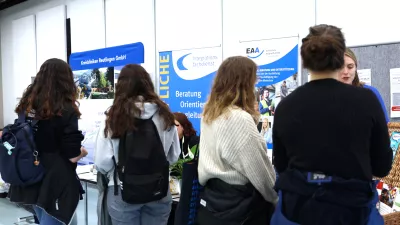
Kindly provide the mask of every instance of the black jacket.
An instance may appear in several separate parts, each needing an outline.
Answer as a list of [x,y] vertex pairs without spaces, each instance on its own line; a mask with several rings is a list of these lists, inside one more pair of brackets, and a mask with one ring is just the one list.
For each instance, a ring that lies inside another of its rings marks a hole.
[[246,185],[231,185],[219,179],[212,179],[207,182],[203,192],[200,195],[200,205],[197,216],[197,221],[198,225],[220,225],[224,224],[235,225],[268,225],[269,223],[275,207],[264,199],[260,193],[249,183]]
[[58,116],[48,120],[42,120],[38,122],[38,127],[35,133],[35,143],[40,156],[39,160],[46,170],[45,178],[39,183],[27,187],[15,186],[10,186],[9,197],[11,202],[36,205],[44,210],[49,214],[65,224],[69,224],[78,205],[79,201],[82,197],[83,190],[76,172],[76,164],[70,162],[69,159],[80,155],[81,142],[83,139],[83,135],[78,129],[78,119],[71,106],[63,111],[62,116]]
[[[377,198],[375,185],[371,182],[364,181],[353,179],[344,179],[336,177],[332,177],[328,183],[317,183],[313,181],[309,181],[308,173],[304,173],[297,170],[288,170],[280,174],[275,187],[282,192],[282,197],[277,205],[281,204],[281,213],[289,220],[299,224],[315,225],[319,224],[330,225],[335,225],[339,224],[346,225],[356,225],[367,224],[368,221],[380,221],[378,213],[370,210],[376,208]],[[274,225],[283,223],[275,221]],[[381,224],[379,223],[370,223],[373,224]]]
[[182,140],[180,140],[181,152],[180,157],[178,158],[182,159],[183,157],[183,155],[187,155],[189,150],[190,149],[196,145],[198,145],[200,141],[200,138],[201,137],[193,135],[195,136],[184,136]]

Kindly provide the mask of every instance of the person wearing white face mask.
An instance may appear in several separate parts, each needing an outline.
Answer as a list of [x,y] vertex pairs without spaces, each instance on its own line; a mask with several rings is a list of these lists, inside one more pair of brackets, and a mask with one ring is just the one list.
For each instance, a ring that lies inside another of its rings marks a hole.
[[369,89],[375,94],[378,99],[385,114],[386,123],[387,122],[389,122],[389,119],[387,111],[383,100],[378,90],[375,88],[371,86],[367,85],[360,81],[358,76],[357,69],[358,64],[357,63],[357,59],[354,53],[351,49],[347,48],[346,49],[344,59],[345,60],[345,64],[339,75],[339,80],[344,83],[355,86],[362,87]]

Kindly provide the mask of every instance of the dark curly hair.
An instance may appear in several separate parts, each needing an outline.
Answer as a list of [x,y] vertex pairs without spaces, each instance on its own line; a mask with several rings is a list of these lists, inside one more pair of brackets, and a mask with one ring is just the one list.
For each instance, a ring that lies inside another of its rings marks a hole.
[[28,86],[24,93],[15,110],[16,114],[23,112],[28,113],[34,110],[36,119],[43,120],[49,119],[55,116],[61,116],[64,109],[72,107],[79,118],[81,114],[78,108],[79,104],[76,100],[76,85],[75,85],[72,71],[69,65],[64,60],[53,58],[44,62],[40,68],[33,83]]
[[158,112],[160,116],[164,121],[164,129],[166,130],[174,126],[175,126],[174,116],[170,110],[167,104],[162,101],[156,93],[150,76],[142,66],[134,64],[127,64],[120,72],[116,86],[115,98],[113,104],[106,113],[106,126],[104,130],[105,137],[111,136],[111,138],[121,138],[127,131],[131,131],[135,129],[135,124],[136,116],[141,114],[141,109],[135,104],[138,102],[148,102],[157,104],[159,108]]

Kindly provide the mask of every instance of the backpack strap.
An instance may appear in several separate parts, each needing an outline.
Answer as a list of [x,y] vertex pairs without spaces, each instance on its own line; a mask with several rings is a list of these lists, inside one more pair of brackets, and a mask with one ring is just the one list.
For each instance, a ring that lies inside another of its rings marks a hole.
[[117,176],[118,175],[117,170],[117,164],[115,158],[115,156],[112,157],[112,158],[114,165],[113,179],[114,183],[114,195],[116,196],[118,195],[118,191]]
[[[26,120],[25,110],[22,112],[18,113],[18,118],[17,120],[19,123],[23,123],[27,121]],[[35,127],[37,125],[38,121],[39,120],[32,119],[31,123],[30,123],[32,127]]]
[[18,113],[18,117],[17,121],[20,123],[24,123],[26,119],[25,110],[22,112]]

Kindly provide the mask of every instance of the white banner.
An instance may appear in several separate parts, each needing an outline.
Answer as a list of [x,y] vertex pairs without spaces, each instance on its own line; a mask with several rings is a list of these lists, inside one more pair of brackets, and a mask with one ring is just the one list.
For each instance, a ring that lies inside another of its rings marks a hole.
[[104,112],[113,104],[113,99],[86,99],[80,101],[80,111],[82,114],[81,118],[79,121],[79,128],[83,133],[85,137],[82,142],[82,146],[84,146],[88,152],[88,155],[79,161],[80,164],[94,164],[94,151],[95,143],[100,124],[104,122],[106,118]]
[[372,86],[371,77],[371,69],[360,69],[362,70],[357,70],[360,82],[362,82],[367,85]]
[[395,69],[390,69],[390,95],[391,101],[390,99],[391,105],[390,109],[391,115],[390,113],[391,118],[396,118],[400,117],[400,68],[393,68]]

